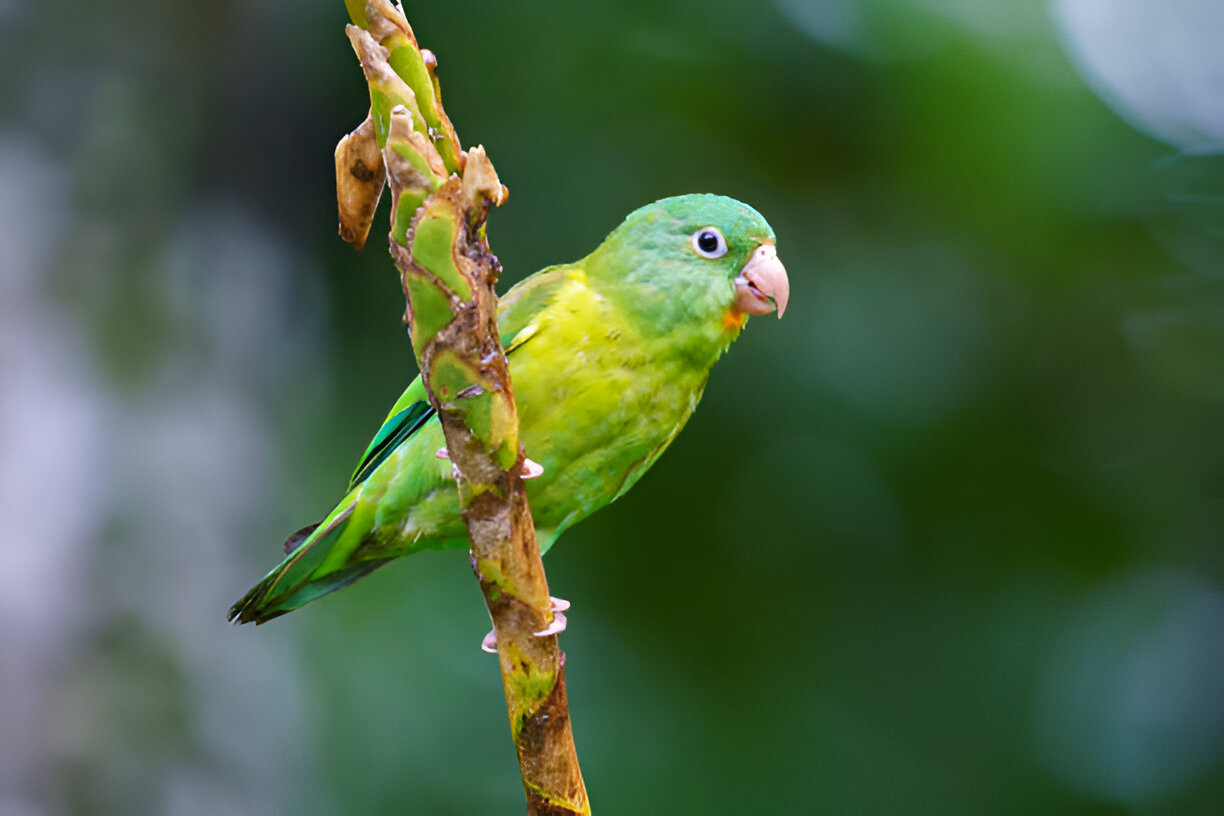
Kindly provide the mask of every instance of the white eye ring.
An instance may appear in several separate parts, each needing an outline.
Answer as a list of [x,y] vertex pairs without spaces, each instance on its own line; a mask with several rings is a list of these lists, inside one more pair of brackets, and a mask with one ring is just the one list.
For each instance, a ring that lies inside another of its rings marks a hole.
[[725,237],[719,228],[708,226],[700,229],[693,233],[691,237],[691,243],[695,252],[704,258],[711,259],[718,259],[725,255],[728,249]]

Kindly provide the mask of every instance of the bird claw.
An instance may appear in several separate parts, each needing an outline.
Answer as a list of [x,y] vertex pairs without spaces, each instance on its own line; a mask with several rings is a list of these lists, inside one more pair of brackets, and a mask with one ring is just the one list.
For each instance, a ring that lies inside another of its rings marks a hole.
[[[450,459],[448,449],[444,447],[439,449],[435,453],[435,457],[439,459],[446,460]],[[452,463],[451,474],[451,478],[458,482],[460,474],[457,466]]]
[[[531,479],[536,478],[544,473],[544,469],[542,465],[530,459],[525,457],[521,472],[521,478],[526,479]],[[444,447],[439,449],[435,453],[435,457],[439,459],[450,460],[448,449]]]
[[[545,637],[555,635],[566,630],[567,626],[567,619],[564,613],[572,604],[567,600],[550,596],[550,609],[553,614],[553,621],[541,631],[533,633],[533,637]],[[496,630],[491,630],[482,640],[481,649],[487,653],[497,654],[497,645]]]
[[538,637],[545,637],[558,634],[567,628],[567,620],[566,615],[558,611],[553,613],[553,621],[544,629],[534,633],[533,636]]

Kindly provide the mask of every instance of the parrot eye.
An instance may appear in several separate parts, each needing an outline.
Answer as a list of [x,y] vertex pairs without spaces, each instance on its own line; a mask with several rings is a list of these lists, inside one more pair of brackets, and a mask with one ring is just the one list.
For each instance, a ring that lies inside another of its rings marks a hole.
[[697,253],[706,259],[717,259],[726,254],[728,248],[723,233],[715,227],[705,227],[696,231],[692,236],[692,246]]

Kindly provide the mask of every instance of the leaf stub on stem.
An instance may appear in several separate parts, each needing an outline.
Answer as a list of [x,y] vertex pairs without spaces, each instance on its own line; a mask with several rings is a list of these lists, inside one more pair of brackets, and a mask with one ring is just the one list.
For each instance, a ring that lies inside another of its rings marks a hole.
[[495,284],[501,267],[486,243],[484,225],[491,206],[503,203],[507,194],[482,146],[463,153],[441,103],[433,53],[422,52],[403,14],[387,0],[345,0],[354,24],[347,30],[370,89],[371,111],[360,148],[378,147],[392,194],[391,254],[401,275],[412,342],[429,398],[442,424],[449,458],[455,467],[462,513],[469,532],[473,567],[493,621],[510,723],[530,814],[590,814],[590,809],[574,746],[564,682],[564,660],[555,635],[535,637],[552,623],[550,599],[522,476],[525,457],[519,442],[518,419],[507,362],[498,334]]
[[360,126],[340,140],[334,152],[340,237],[360,251],[365,244],[386,179],[386,168],[378,145],[372,116],[368,115]]

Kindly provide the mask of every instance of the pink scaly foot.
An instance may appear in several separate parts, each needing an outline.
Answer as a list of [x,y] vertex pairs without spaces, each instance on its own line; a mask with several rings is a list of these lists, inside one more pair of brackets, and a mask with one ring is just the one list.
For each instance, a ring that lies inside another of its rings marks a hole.
[[[521,477],[525,480],[536,478],[544,473],[544,467],[531,459],[525,457],[521,472]],[[436,458],[449,460],[449,454],[447,448],[440,448],[435,454]]]
[[[532,635],[536,637],[545,637],[558,634],[566,630],[567,626],[567,619],[564,613],[572,605],[567,600],[550,596],[550,609],[553,614],[553,620],[546,628]],[[481,644],[481,649],[488,653],[497,653],[497,642],[495,629],[484,637]]]

